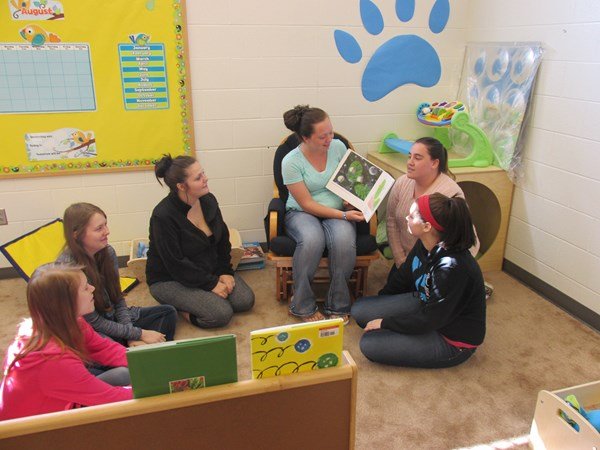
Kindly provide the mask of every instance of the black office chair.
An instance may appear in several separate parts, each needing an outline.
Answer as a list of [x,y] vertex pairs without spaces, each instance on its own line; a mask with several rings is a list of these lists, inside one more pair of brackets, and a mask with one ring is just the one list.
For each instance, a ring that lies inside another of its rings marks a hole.
[[[296,134],[291,134],[282,141],[275,153],[273,165],[274,179],[274,197],[270,202],[267,215],[265,219],[265,229],[269,251],[267,257],[276,263],[276,296],[278,301],[289,301],[293,284],[292,259],[297,243],[285,233],[285,205],[289,195],[288,190],[283,181],[281,165],[285,156],[299,145],[299,140]],[[367,281],[368,269],[371,262],[379,258],[375,236],[376,236],[377,222],[375,215],[369,223],[361,222],[357,224],[357,238],[356,242],[357,256],[354,270],[350,280],[355,298],[364,294],[367,287]],[[344,137],[334,132],[334,138],[342,141],[348,148],[355,150],[351,143]],[[328,268],[327,249],[322,257],[318,268]],[[315,276],[314,282],[329,282],[329,276]]]

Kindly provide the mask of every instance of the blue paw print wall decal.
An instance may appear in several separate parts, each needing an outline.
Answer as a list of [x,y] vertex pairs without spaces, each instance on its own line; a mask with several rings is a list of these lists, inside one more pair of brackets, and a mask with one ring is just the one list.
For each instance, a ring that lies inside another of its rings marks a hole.
[[[372,102],[379,100],[397,88],[410,83],[425,87],[432,87],[438,83],[441,75],[441,66],[438,54],[429,42],[416,35],[399,35],[390,39],[377,48],[368,62],[363,73],[361,85],[364,98]],[[356,39],[349,33],[339,29],[334,31],[334,37],[337,49],[344,60],[349,63],[358,63],[362,58],[362,50]],[[366,31],[372,35],[378,35],[383,31],[384,21],[380,9],[370,0],[360,0],[360,13],[362,23]],[[429,17],[429,29],[436,34],[444,30],[447,24],[450,12],[449,0],[436,0]],[[404,23],[411,20],[414,14],[415,6],[415,0],[396,0],[395,6],[397,18]]]

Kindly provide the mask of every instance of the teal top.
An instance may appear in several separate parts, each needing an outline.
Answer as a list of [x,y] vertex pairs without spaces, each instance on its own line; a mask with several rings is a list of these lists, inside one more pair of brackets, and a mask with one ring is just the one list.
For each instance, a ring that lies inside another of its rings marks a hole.
[[[334,139],[331,143],[327,153],[327,163],[324,172],[318,172],[303,155],[299,146],[287,154],[282,161],[282,172],[284,185],[288,185],[303,181],[315,201],[325,206],[340,210],[342,209],[342,199],[338,196],[330,191],[325,187],[347,150],[345,146],[340,140]],[[286,210],[295,210],[302,211],[302,209],[290,192],[286,205]]]

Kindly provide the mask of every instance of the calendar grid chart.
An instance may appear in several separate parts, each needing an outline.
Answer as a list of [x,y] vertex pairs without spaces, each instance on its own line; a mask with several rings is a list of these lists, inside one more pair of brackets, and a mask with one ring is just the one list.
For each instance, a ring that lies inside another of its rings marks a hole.
[[63,112],[96,111],[96,103],[90,53],[88,44],[47,44],[42,46],[14,43],[0,43],[0,113],[40,113]]

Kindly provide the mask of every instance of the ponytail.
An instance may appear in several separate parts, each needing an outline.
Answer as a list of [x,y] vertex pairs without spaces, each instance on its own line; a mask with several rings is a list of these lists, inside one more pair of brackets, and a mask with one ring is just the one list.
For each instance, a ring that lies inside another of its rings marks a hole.
[[444,145],[438,140],[434,138],[430,137],[422,137],[424,138],[417,139],[414,143],[419,143],[425,146],[431,159],[439,161],[438,169],[438,173],[443,173],[447,175],[455,181],[455,175],[449,170],[448,159],[448,152]]
[[422,196],[417,200],[421,200],[424,197],[428,197],[429,208],[434,219],[441,226],[442,230],[438,230],[441,239],[447,249],[457,251],[465,250],[470,248],[476,243],[476,239],[471,216],[467,203],[464,199],[456,196],[450,198],[439,193],[435,193],[428,196]]
[[182,155],[172,158],[170,154],[165,154],[155,165],[155,175],[160,185],[162,186],[160,179],[161,177],[169,188],[171,192],[177,192],[177,184],[184,183],[187,177],[186,169],[197,161],[194,157],[190,156]]

